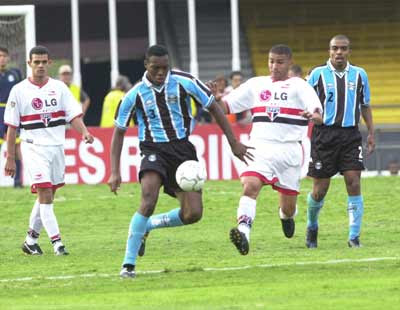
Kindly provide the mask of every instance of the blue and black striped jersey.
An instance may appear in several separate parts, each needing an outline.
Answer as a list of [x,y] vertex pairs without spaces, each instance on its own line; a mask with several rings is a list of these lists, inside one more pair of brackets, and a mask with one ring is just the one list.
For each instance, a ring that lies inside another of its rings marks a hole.
[[343,72],[337,72],[328,59],[326,64],[317,67],[313,69],[308,78],[308,82],[316,91],[320,99],[323,109],[323,123],[328,126],[349,127],[357,126],[360,120],[361,112],[361,106],[370,106],[370,89],[367,75],[364,69],[348,63]]
[[170,71],[167,76],[164,85],[157,87],[152,84],[146,77],[146,71],[141,81],[134,86],[125,96],[119,106],[115,118],[115,125],[122,130],[127,128],[130,120],[134,114],[138,127],[138,135],[140,141],[160,142],[167,142],[187,138],[193,129],[195,120],[192,111],[190,99],[192,98],[205,109],[213,102],[214,98],[207,86],[197,79],[188,73],[179,71]]

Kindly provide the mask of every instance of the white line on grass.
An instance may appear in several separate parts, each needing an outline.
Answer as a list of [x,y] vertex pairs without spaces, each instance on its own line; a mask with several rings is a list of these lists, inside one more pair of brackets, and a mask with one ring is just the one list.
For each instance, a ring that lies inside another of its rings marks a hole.
[[[194,271],[203,271],[207,272],[216,271],[229,271],[242,270],[256,268],[269,268],[282,267],[293,266],[316,265],[330,265],[348,263],[357,263],[374,262],[388,260],[399,260],[400,257],[372,257],[374,258],[352,259],[343,259],[323,261],[315,261],[297,262],[289,263],[267,264],[251,265],[232,267],[216,267],[200,268]],[[0,283],[17,282],[22,282],[38,280],[64,280],[80,278],[89,278],[96,277],[105,278],[114,277],[118,276],[118,273],[113,274],[95,273],[90,274],[70,275],[58,276],[32,277],[28,277],[9,279],[0,279]],[[147,271],[138,271],[137,274],[157,274],[167,272],[166,270],[151,270]]]

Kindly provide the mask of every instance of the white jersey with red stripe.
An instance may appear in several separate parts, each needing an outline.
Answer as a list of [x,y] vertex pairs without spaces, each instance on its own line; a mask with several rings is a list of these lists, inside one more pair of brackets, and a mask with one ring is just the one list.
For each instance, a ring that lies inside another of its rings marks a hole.
[[273,81],[270,76],[253,77],[244,83],[224,97],[223,100],[229,109],[229,113],[238,113],[247,110],[251,110],[253,124],[251,132],[251,139],[275,142],[288,142],[301,141],[307,132],[308,120],[299,115],[302,111],[308,111],[312,113],[318,108],[322,112],[322,107],[319,99],[314,90],[307,82],[300,78],[296,77],[291,78],[281,81]]
[[21,127],[21,131],[20,136],[21,140],[38,145],[63,145],[65,141],[65,123],[71,121],[76,117],[82,115],[82,109],[75,99],[70,91],[65,84],[61,81],[50,78],[44,85],[35,85],[30,79],[26,79],[14,86],[11,91],[7,103],[4,118],[4,122],[9,126],[16,127]]

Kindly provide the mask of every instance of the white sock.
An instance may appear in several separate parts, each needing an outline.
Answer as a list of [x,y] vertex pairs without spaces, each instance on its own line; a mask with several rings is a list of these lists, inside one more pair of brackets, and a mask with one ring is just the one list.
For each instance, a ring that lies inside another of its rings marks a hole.
[[238,226],[239,231],[243,232],[245,235],[248,241],[250,240],[250,234],[251,226],[255,218],[256,212],[256,200],[251,198],[247,196],[242,196],[239,202],[239,206],[237,210],[237,217],[239,225]]
[[296,217],[294,216],[296,216],[298,212],[297,208],[297,204],[295,210],[295,211],[293,215],[292,216],[288,216],[284,213],[283,212],[281,208],[279,206],[279,215],[280,219],[284,219],[283,220],[292,218],[292,219]]
[[40,205],[38,199],[35,202],[33,207],[31,213],[29,221],[29,230],[26,237],[25,241],[26,241],[28,245],[32,245],[37,243],[38,237],[40,233],[42,226],[42,222],[40,216]]
[[59,228],[56,217],[55,216],[53,208],[53,204],[40,204],[40,214],[43,225],[49,237],[52,241],[59,239],[60,239],[60,233]]

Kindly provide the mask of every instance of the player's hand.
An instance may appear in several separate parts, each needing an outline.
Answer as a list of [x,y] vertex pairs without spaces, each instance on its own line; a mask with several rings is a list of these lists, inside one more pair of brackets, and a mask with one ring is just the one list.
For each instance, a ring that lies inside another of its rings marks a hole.
[[117,191],[120,189],[121,180],[121,176],[116,174],[111,174],[107,183],[109,185],[111,192],[112,192],[116,195],[117,195]]
[[16,164],[15,159],[8,157],[7,157],[5,166],[4,171],[5,169],[5,175],[8,176],[14,177],[15,176],[16,168]]
[[374,134],[368,134],[367,139],[367,156],[371,154],[372,154],[375,149],[375,141]]
[[83,140],[84,140],[86,144],[92,144],[94,140],[94,137],[88,132],[83,135]]
[[314,111],[316,112],[312,113],[308,111],[303,111],[298,114],[305,118],[314,123],[317,125],[321,125],[323,122],[322,115],[318,112],[320,111]]
[[248,151],[251,149],[254,149],[254,147],[247,146],[241,143],[242,142],[234,141],[236,142],[232,145],[231,146],[233,154],[237,157],[247,165],[248,165],[246,158],[249,160],[254,160],[254,157],[252,153]]
[[205,83],[207,87],[208,87],[215,98],[216,101],[220,101],[222,97],[222,96],[218,91],[216,82],[210,80]]

